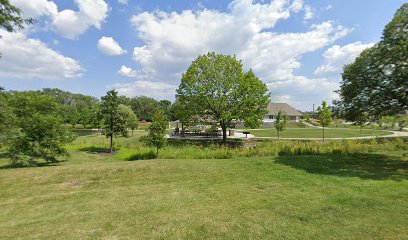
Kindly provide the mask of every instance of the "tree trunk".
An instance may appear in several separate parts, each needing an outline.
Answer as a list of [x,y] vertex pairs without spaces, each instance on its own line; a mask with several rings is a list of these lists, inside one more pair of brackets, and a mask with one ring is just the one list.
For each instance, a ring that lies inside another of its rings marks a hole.
[[323,133],[323,143],[325,140],[325,130],[324,132],[325,128],[326,127],[322,127]]
[[110,137],[110,148],[109,152],[112,152],[113,144],[113,133]]
[[222,131],[223,137],[223,143],[226,143],[227,141],[227,129],[226,125],[221,124]]
[[158,157],[159,149],[158,145],[156,148],[156,159]]

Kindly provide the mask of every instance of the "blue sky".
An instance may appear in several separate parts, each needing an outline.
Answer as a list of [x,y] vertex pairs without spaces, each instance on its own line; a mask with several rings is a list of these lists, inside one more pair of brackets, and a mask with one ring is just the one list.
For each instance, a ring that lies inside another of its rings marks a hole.
[[174,90],[179,84],[181,75],[197,55],[212,51],[227,54],[234,54],[242,60],[245,68],[250,68],[269,86],[273,101],[289,103],[302,110],[310,110],[313,103],[318,104],[323,100],[330,102],[338,96],[332,91],[338,88],[342,66],[353,61],[362,50],[379,41],[384,27],[392,18],[393,14],[405,2],[398,0],[356,0],[330,1],[282,0],[266,1],[237,0],[231,1],[207,0],[198,1],[184,0],[173,1],[109,0],[10,0],[13,4],[21,8],[26,16],[37,18],[36,24],[16,33],[7,33],[1,30],[0,49],[2,56],[0,60],[0,85],[9,90],[27,90],[51,87],[101,97],[108,89],[115,88],[122,94],[130,97],[144,95],[160,99],[174,100]]

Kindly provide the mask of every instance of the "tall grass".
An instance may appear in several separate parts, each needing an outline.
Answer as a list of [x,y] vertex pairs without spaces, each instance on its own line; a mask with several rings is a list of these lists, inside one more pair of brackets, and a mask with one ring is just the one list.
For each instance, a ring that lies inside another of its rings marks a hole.
[[119,159],[126,160],[148,159],[157,157],[163,159],[229,159],[237,157],[253,157],[297,155],[318,155],[335,154],[339,155],[376,152],[389,151],[403,151],[408,150],[408,138],[392,138],[388,139],[357,140],[335,141],[331,141],[324,143],[313,141],[273,141],[253,142],[252,145],[244,145],[240,147],[230,147],[220,146],[215,144],[211,145],[200,146],[195,144],[191,144],[182,146],[168,146],[161,150],[156,157],[153,149],[142,147],[138,147],[131,149],[124,149],[120,150]]
[[[239,140],[231,141],[225,146],[219,141],[214,140],[204,141],[180,140],[169,140],[167,146],[159,151],[158,157],[153,149],[145,146],[139,141],[139,137],[146,133],[142,133],[129,138],[117,138],[114,142],[114,148],[118,153],[115,157],[121,160],[134,160],[158,158],[165,159],[229,159],[237,157],[254,157],[294,155],[354,154],[355,153],[364,153],[388,151],[404,151],[408,150],[408,138],[380,138],[368,140],[355,140],[329,141],[325,143],[314,141],[289,140],[273,141],[268,140],[260,141],[243,141]],[[101,136],[92,135],[79,138],[68,148],[85,151],[98,151],[98,149],[105,149],[109,147],[109,140]]]

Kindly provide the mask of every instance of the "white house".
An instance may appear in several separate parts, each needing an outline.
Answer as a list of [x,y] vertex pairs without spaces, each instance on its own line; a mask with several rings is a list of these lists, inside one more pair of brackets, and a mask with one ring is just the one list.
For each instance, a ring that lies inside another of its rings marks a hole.
[[267,108],[268,112],[265,116],[263,120],[264,123],[271,123],[275,122],[277,116],[279,111],[280,111],[284,112],[282,113],[287,116],[287,120],[294,121],[298,122],[300,119],[302,115],[302,113],[301,113],[286,103],[270,103]]

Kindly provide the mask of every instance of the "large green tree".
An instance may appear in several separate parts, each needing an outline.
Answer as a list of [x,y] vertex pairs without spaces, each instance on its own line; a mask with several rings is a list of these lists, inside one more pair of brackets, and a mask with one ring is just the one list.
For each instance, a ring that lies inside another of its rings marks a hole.
[[144,96],[140,96],[131,99],[131,106],[136,115],[141,119],[148,121],[152,121],[153,117],[153,114],[160,109],[164,111],[162,104],[158,101],[152,98]]
[[118,135],[127,136],[126,122],[123,116],[120,111],[119,106],[121,102],[117,94],[119,94],[114,90],[110,90],[112,91],[108,91],[106,95],[102,97],[101,111],[103,115],[105,126],[105,136],[110,139],[110,143],[109,152],[112,152],[113,146],[113,138]]
[[62,125],[62,120],[57,114],[57,104],[54,98],[37,92],[30,91],[28,92],[14,92],[9,98],[9,104],[12,109],[14,118],[12,127],[17,130],[13,135],[9,136],[7,143],[11,155],[12,163],[20,163],[28,160],[31,162],[37,159],[43,159],[49,162],[56,162],[58,157],[67,154],[64,145],[70,142],[74,139],[74,134]]
[[182,77],[180,86],[177,90],[177,99],[182,104],[187,104],[191,106],[187,109],[191,111],[192,115],[200,115],[204,117],[210,117],[221,125],[223,136],[224,143],[227,137],[227,129],[233,121],[243,121],[247,126],[252,127],[259,126],[263,117],[266,112],[266,108],[270,97],[267,87],[251,70],[244,73],[242,63],[233,56],[218,54],[212,52],[197,57]]
[[351,121],[357,121],[360,115],[366,113],[370,119],[375,120],[385,115],[392,115],[408,108],[408,13],[408,3],[404,3],[401,7],[395,14],[393,19],[384,29],[381,41],[372,47],[363,51],[357,59],[351,64],[345,66],[342,76],[342,80],[339,92],[340,100],[335,103],[337,110],[341,116]]
[[193,107],[193,105],[186,102],[180,102],[180,100],[177,100],[172,104],[170,112],[172,121],[173,120],[178,120],[181,124],[181,129],[184,130],[188,127],[193,125],[198,122],[197,116],[193,114],[193,110],[189,108]]
[[122,117],[124,119],[126,128],[132,129],[131,130],[133,136],[133,132],[138,126],[138,119],[136,115],[133,111],[130,106],[125,106],[127,105],[120,104],[119,107],[119,113]]
[[9,139],[10,135],[12,135],[14,130],[15,130],[15,115],[13,114],[13,110],[10,105],[9,102],[11,95],[9,92],[3,91],[5,89],[0,89],[0,146],[4,146],[5,143],[7,139]]

